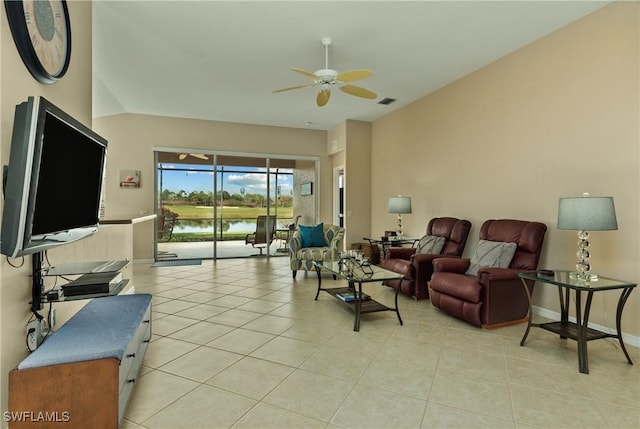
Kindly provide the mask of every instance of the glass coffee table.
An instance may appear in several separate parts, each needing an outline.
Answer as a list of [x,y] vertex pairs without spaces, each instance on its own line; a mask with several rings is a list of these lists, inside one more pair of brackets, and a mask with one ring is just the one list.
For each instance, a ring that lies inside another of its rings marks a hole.
[[[354,263],[347,261],[314,261],[314,266],[316,270],[318,278],[318,288],[315,299],[317,300],[321,290],[326,292],[348,305],[352,306],[355,310],[354,331],[359,331],[361,314],[366,313],[386,311],[392,311],[396,313],[401,326],[403,324],[398,307],[398,292],[399,288],[396,289],[394,307],[389,307],[376,301],[372,298],[362,292],[362,283],[379,282],[386,280],[401,280],[405,277],[400,274],[384,269],[374,265],[360,266]],[[322,288],[321,271],[329,272],[336,278],[340,278],[348,282],[348,287],[330,288]]]

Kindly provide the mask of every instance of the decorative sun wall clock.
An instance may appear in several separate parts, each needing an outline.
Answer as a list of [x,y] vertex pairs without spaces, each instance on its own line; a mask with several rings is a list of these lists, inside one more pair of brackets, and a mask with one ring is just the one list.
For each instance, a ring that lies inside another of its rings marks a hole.
[[68,69],[71,52],[71,27],[66,0],[4,0],[5,7],[11,32],[21,58],[32,75],[40,82],[46,84],[51,84],[62,78]]

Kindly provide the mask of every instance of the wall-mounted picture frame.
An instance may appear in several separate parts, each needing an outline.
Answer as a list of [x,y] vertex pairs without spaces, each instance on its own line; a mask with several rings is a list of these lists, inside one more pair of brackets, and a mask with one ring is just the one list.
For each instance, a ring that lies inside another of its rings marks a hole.
[[120,171],[120,188],[140,188],[140,176],[141,174],[139,170],[124,170],[124,169]]
[[300,190],[300,194],[301,196],[305,196],[312,195],[313,191],[313,184],[312,182],[309,182],[301,184]]

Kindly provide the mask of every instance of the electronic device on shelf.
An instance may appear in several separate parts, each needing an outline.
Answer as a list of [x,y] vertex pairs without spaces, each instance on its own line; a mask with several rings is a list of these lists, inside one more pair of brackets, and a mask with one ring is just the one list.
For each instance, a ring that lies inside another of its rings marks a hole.
[[103,273],[91,273],[83,275],[77,279],[61,286],[64,297],[74,296],[96,294],[108,294],[114,291],[119,286],[122,281],[122,274],[117,272],[107,272]]
[[36,253],[92,235],[98,228],[106,159],[107,141],[77,120],[42,97],[29,97],[27,101],[16,106],[15,111],[9,164],[4,168],[4,205],[2,223],[0,253],[13,257]]
[[129,280],[123,278],[121,271],[130,262],[126,259],[122,260],[98,261],[66,263],[53,265],[42,269],[36,276],[44,277],[51,276],[59,276],[66,280],[68,276],[80,276],[74,280],[38,295],[37,291],[42,289],[37,288],[33,298],[36,302],[47,303],[81,299],[86,299],[117,294],[124,289]]

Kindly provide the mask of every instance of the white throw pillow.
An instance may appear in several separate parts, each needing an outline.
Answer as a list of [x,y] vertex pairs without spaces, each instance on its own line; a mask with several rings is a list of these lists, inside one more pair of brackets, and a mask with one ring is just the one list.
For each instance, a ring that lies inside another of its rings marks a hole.
[[440,254],[445,243],[445,238],[440,236],[436,236],[424,235],[420,240],[417,246],[416,253],[419,254]]
[[484,240],[480,240],[471,258],[469,267],[465,274],[476,275],[479,268],[485,267],[508,268],[517,248],[517,244],[512,242],[499,242]]

